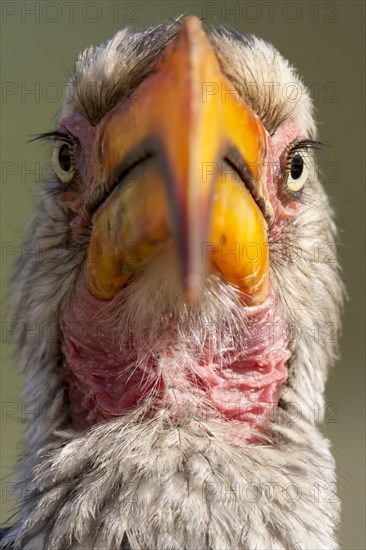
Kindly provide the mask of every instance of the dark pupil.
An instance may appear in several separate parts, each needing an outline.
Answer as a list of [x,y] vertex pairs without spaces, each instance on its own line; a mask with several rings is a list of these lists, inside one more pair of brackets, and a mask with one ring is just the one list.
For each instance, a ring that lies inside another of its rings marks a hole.
[[294,180],[298,179],[301,175],[303,171],[304,162],[302,156],[299,154],[295,154],[292,160],[291,167],[291,176]]
[[68,172],[71,168],[71,158],[70,154],[69,147],[67,144],[63,144],[65,145],[62,145],[59,151],[59,160],[60,166],[63,171]]

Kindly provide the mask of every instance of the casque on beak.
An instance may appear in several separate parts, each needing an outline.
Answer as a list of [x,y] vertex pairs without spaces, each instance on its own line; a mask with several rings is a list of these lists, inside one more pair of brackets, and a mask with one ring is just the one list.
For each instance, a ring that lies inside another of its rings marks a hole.
[[103,118],[98,131],[99,181],[106,182],[107,196],[94,215],[86,272],[89,290],[100,299],[109,300],[115,296],[133,273],[144,265],[169,241],[175,240],[181,265],[182,281],[187,300],[194,301],[199,295],[201,282],[209,266],[215,265],[227,280],[241,289],[245,304],[252,305],[262,303],[267,293],[269,264],[266,221],[256,199],[261,198],[258,183],[265,152],[265,131],[259,119],[241,99],[231,83],[221,70],[218,60],[199,19],[187,16],[176,36],[161,54],[151,75],[141,83],[129,100],[119,104]]

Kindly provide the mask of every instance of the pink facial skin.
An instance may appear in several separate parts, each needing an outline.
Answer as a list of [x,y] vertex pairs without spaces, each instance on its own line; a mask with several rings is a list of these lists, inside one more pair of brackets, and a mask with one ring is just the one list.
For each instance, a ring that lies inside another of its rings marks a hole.
[[75,145],[74,152],[76,163],[76,167],[85,185],[85,190],[89,189],[95,177],[95,163],[93,159],[95,136],[96,130],[85,117],[77,113],[67,118],[62,120],[60,126],[62,130],[65,130],[73,136],[75,140]]
[[267,187],[275,218],[274,223],[281,227],[286,220],[296,217],[300,213],[302,206],[301,202],[290,197],[282,188],[282,178],[283,166],[281,166],[281,157],[286,148],[292,143],[304,139],[301,135],[300,128],[291,121],[287,121],[279,127],[273,136],[268,136],[267,145],[267,157],[266,161],[267,167]]
[[94,146],[96,131],[89,121],[82,114],[76,113],[61,120],[60,127],[60,131],[65,132],[72,135],[74,139],[73,153],[75,162],[75,167],[79,176],[76,178],[77,184],[71,186],[59,195],[60,201],[66,209],[72,212],[76,216],[73,221],[73,228],[76,233],[81,230],[84,224],[83,207],[90,188],[95,178]]

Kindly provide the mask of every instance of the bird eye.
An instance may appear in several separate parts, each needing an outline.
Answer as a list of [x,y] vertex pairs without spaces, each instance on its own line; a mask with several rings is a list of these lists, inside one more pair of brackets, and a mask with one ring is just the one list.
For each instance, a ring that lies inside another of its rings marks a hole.
[[64,141],[57,141],[54,148],[53,155],[53,162],[56,174],[63,183],[67,183],[70,182],[74,175],[75,171],[74,166],[74,162],[73,149],[71,144]]
[[290,159],[288,166],[288,171],[287,178],[285,183],[287,191],[296,198],[300,196],[302,192],[309,175],[309,159],[308,155],[306,151],[296,151]]

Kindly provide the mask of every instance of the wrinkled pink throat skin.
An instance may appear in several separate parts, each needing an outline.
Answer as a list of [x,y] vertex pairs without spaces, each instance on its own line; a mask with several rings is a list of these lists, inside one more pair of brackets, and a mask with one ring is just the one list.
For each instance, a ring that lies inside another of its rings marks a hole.
[[[67,378],[72,415],[76,429],[84,429],[96,423],[115,418],[134,408],[152,394],[161,407],[174,407],[178,415],[180,407],[186,408],[189,401],[186,397],[191,393],[204,392],[212,405],[212,410],[205,411],[208,416],[224,415],[228,420],[235,420],[256,427],[262,426],[278,400],[280,386],[287,380],[287,370],[285,364],[289,357],[285,331],[279,329],[273,294],[260,306],[252,307],[249,316],[250,324],[245,343],[246,352],[236,353],[231,351],[223,355],[214,336],[209,333],[193,374],[176,368],[174,332],[164,334],[165,349],[158,357],[148,356],[142,342],[135,344],[132,330],[122,343],[114,332],[112,327],[101,327],[99,311],[106,305],[92,296],[82,282],[73,299],[65,309],[61,323],[63,335],[63,349],[68,373]],[[144,355],[149,359],[140,361]],[[274,325],[278,329],[273,333]]]
[[[271,284],[267,298],[261,306],[243,307],[248,329],[243,337],[245,353],[223,352],[215,338],[208,338],[210,344],[202,343],[202,351],[193,372],[176,368],[176,336],[173,328],[162,335],[164,346],[158,356],[150,354],[144,348],[144,342],[135,342],[132,327],[128,337],[121,338],[111,325],[100,323],[106,303],[97,299],[87,290],[85,280],[81,276],[72,297],[65,306],[61,316],[62,348],[71,412],[74,428],[79,431],[101,422],[116,418],[149,401],[152,405],[146,411],[153,413],[159,408],[168,408],[178,415],[195,401],[189,399],[190,395],[203,395],[212,406],[199,413],[207,417],[223,417],[235,427],[240,427],[236,437],[250,443],[258,440],[256,434],[265,428],[277,406],[281,388],[287,378],[286,364],[290,356],[289,341],[285,321],[279,313]],[[291,123],[284,123],[272,137],[267,136],[267,156],[268,160],[267,177],[268,193],[275,214],[274,231],[280,236],[284,221],[296,215],[301,207],[296,203],[284,203],[279,194],[276,182],[276,172],[280,155],[288,144],[299,137],[299,130]],[[64,126],[75,125],[75,121],[69,118]],[[92,174],[88,174],[88,181],[92,180]],[[75,115],[79,127],[79,115]],[[87,159],[83,158],[84,167]]]

